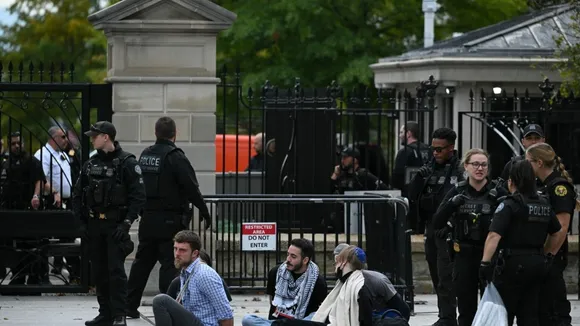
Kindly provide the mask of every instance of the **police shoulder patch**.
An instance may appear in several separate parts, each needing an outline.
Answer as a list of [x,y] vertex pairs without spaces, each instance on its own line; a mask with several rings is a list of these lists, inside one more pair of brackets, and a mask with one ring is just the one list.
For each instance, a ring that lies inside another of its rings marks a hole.
[[142,174],[142,173],[141,169],[139,165],[135,165],[135,172],[140,175]]
[[567,188],[563,185],[557,185],[555,189],[555,195],[564,197],[563,196],[567,195]]
[[503,210],[504,206],[505,206],[503,202],[499,204],[495,211],[495,213],[497,213]]

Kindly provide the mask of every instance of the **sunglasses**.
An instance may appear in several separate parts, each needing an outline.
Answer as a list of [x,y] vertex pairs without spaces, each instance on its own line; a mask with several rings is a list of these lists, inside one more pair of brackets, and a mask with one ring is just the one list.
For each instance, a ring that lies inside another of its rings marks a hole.
[[449,146],[439,147],[430,146],[431,151],[436,151],[434,152],[440,153],[444,150],[448,148],[451,145],[447,145]]

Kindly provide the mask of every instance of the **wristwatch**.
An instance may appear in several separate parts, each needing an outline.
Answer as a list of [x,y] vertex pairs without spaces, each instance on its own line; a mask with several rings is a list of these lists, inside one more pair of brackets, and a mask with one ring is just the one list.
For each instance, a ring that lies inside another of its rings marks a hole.
[[133,225],[132,224],[131,220],[127,219],[126,218],[123,222],[129,226]]

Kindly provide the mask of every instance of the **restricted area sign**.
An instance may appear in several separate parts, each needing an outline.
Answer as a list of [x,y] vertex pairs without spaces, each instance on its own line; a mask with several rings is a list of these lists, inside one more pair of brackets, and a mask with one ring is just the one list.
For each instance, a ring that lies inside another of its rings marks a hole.
[[277,226],[276,222],[268,222],[266,223],[242,223],[242,251],[276,251],[276,240]]

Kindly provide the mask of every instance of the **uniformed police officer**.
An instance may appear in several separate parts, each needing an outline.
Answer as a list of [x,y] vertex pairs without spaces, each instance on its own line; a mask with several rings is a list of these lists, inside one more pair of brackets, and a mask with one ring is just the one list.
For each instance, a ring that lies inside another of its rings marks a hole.
[[453,279],[456,290],[459,317],[458,315],[458,326],[471,326],[477,310],[478,302],[478,289],[482,294],[484,288],[478,279],[478,269],[483,256],[483,246],[487,236],[492,216],[498,204],[498,199],[506,195],[505,189],[489,179],[489,154],[482,149],[476,148],[468,151],[463,155],[462,164],[468,177],[467,181],[462,181],[449,191],[433,218],[433,224],[436,231],[436,236],[441,239],[449,239],[452,244],[449,249],[454,259]]
[[115,141],[116,130],[112,122],[100,121],[91,126],[85,135],[89,136],[97,153],[84,164],[80,177],[75,186],[73,196],[73,208],[75,215],[81,217],[83,231],[86,230],[84,238],[89,240],[93,272],[95,276],[99,314],[95,319],[85,322],[85,325],[126,325],[125,313],[127,290],[127,278],[124,267],[124,261],[126,256],[125,243],[130,227],[144,206],[146,200],[145,191],[141,170],[134,155],[122,150],[120,144]]
[[161,265],[159,272],[159,289],[161,293],[166,293],[169,286],[178,273],[174,265],[173,244],[173,236],[179,231],[189,228],[193,212],[190,202],[200,210],[200,218],[204,220],[206,229],[211,226],[211,217],[200,190],[194,169],[182,150],[175,146],[176,132],[176,123],[169,117],[160,117],[155,125],[156,143],[143,151],[140,157],[139,162],[143,170],[143,174],[147,195],[147,200],[142,217],[139,224],[139,243],[135,259],[131,268],[128,285],[128,296],[127,315],[132,318],[139,318],[138,309],[150,272],[158,260]]
[[355,147],[345,147],[341,153],[341,164],[336,166],[332,175],[331,176],[331,180],[334,193],[342,194],[346,191],[367,190],[386,190],[387,186],[378,178],[365,168],[361,168],[359,164],[360,157],[360,153]]
[[[418,140],[420,128],[418,123],[414,121],[409,121],[402,126],[399,135],[402,147],[398,152],[396,156],[392,179],[392,184],[394,188],[401,190],[401,195],[408,198],[408,186],[414,175],[419,169],[431,160],[432,155],[429,146]],[[408,223],[407,227],[413,230],[416,234],[424,232],[424,223],[419,223],[415,203],[411,203],[408,215]]]
[[442,202],[445,195],[456,183],[464,180],[463,169],[460,165],[454,146],[457,136],[454,131],[448,128],[439,128],[433,132],[431,145],[433,160],[419,169],[409,186],[409,199],[418,202],[419,217],[426,222],[425,239],[425,251],[431,277],[438,297],[439,319],[434,325],[441,326],[456,325],[456,299],[453,292],[452,277],[453,265],[449,257],[446,241],[435,236],[432,220],[432,216]]
[[[538,317],[537,312],[541,281],[546,272],[546,257],[556,253],[563,239],[567,235],[561,229],[560,224],[548,202],[545,198],[539,196],[536,189],[534,171],[529,161],[521,160],[514,163],[510,170],[508,181],[508,187],[511,194],[499,205],[495,211],[485,245],[479,273],[483,282],[487,283],[493,281],[500,294],[508,314],[508,325],[512,325],[515,316],[518,321],[518,325],[538,325]],[[495,255],[498,248],[500,254]]]
[[[537,178],[544,184],[543,194],[548,197],[551,205],[562,227],[564,233],[567,234],[572,221],[575,208],[580,208],[579,204],[576,199],[576,193],[571,179],[552,147],[546,143],[539,143],[529,147],[526,151],[526,158],[531,164]],[[571,306],[567,298],[566,286],[563,274],[568,262],[568,241],[566,236],[558,251],[540,295],[540,325],[549,325],[566,326],[571,325]]]
[[[536,143],[545,143],[545,138],[543,130],[541,126],[537,124],[530,124],[524,127],[523,134],[521,141],[525,150]],[[517,161],[525,159],[525,155],[520,155],[514,157],[506,163],[502,172],[501,177],[503,180],[507,180],[510,169],[512,164]],[[541,182],[537,181],[538,188],[541,184]]]

